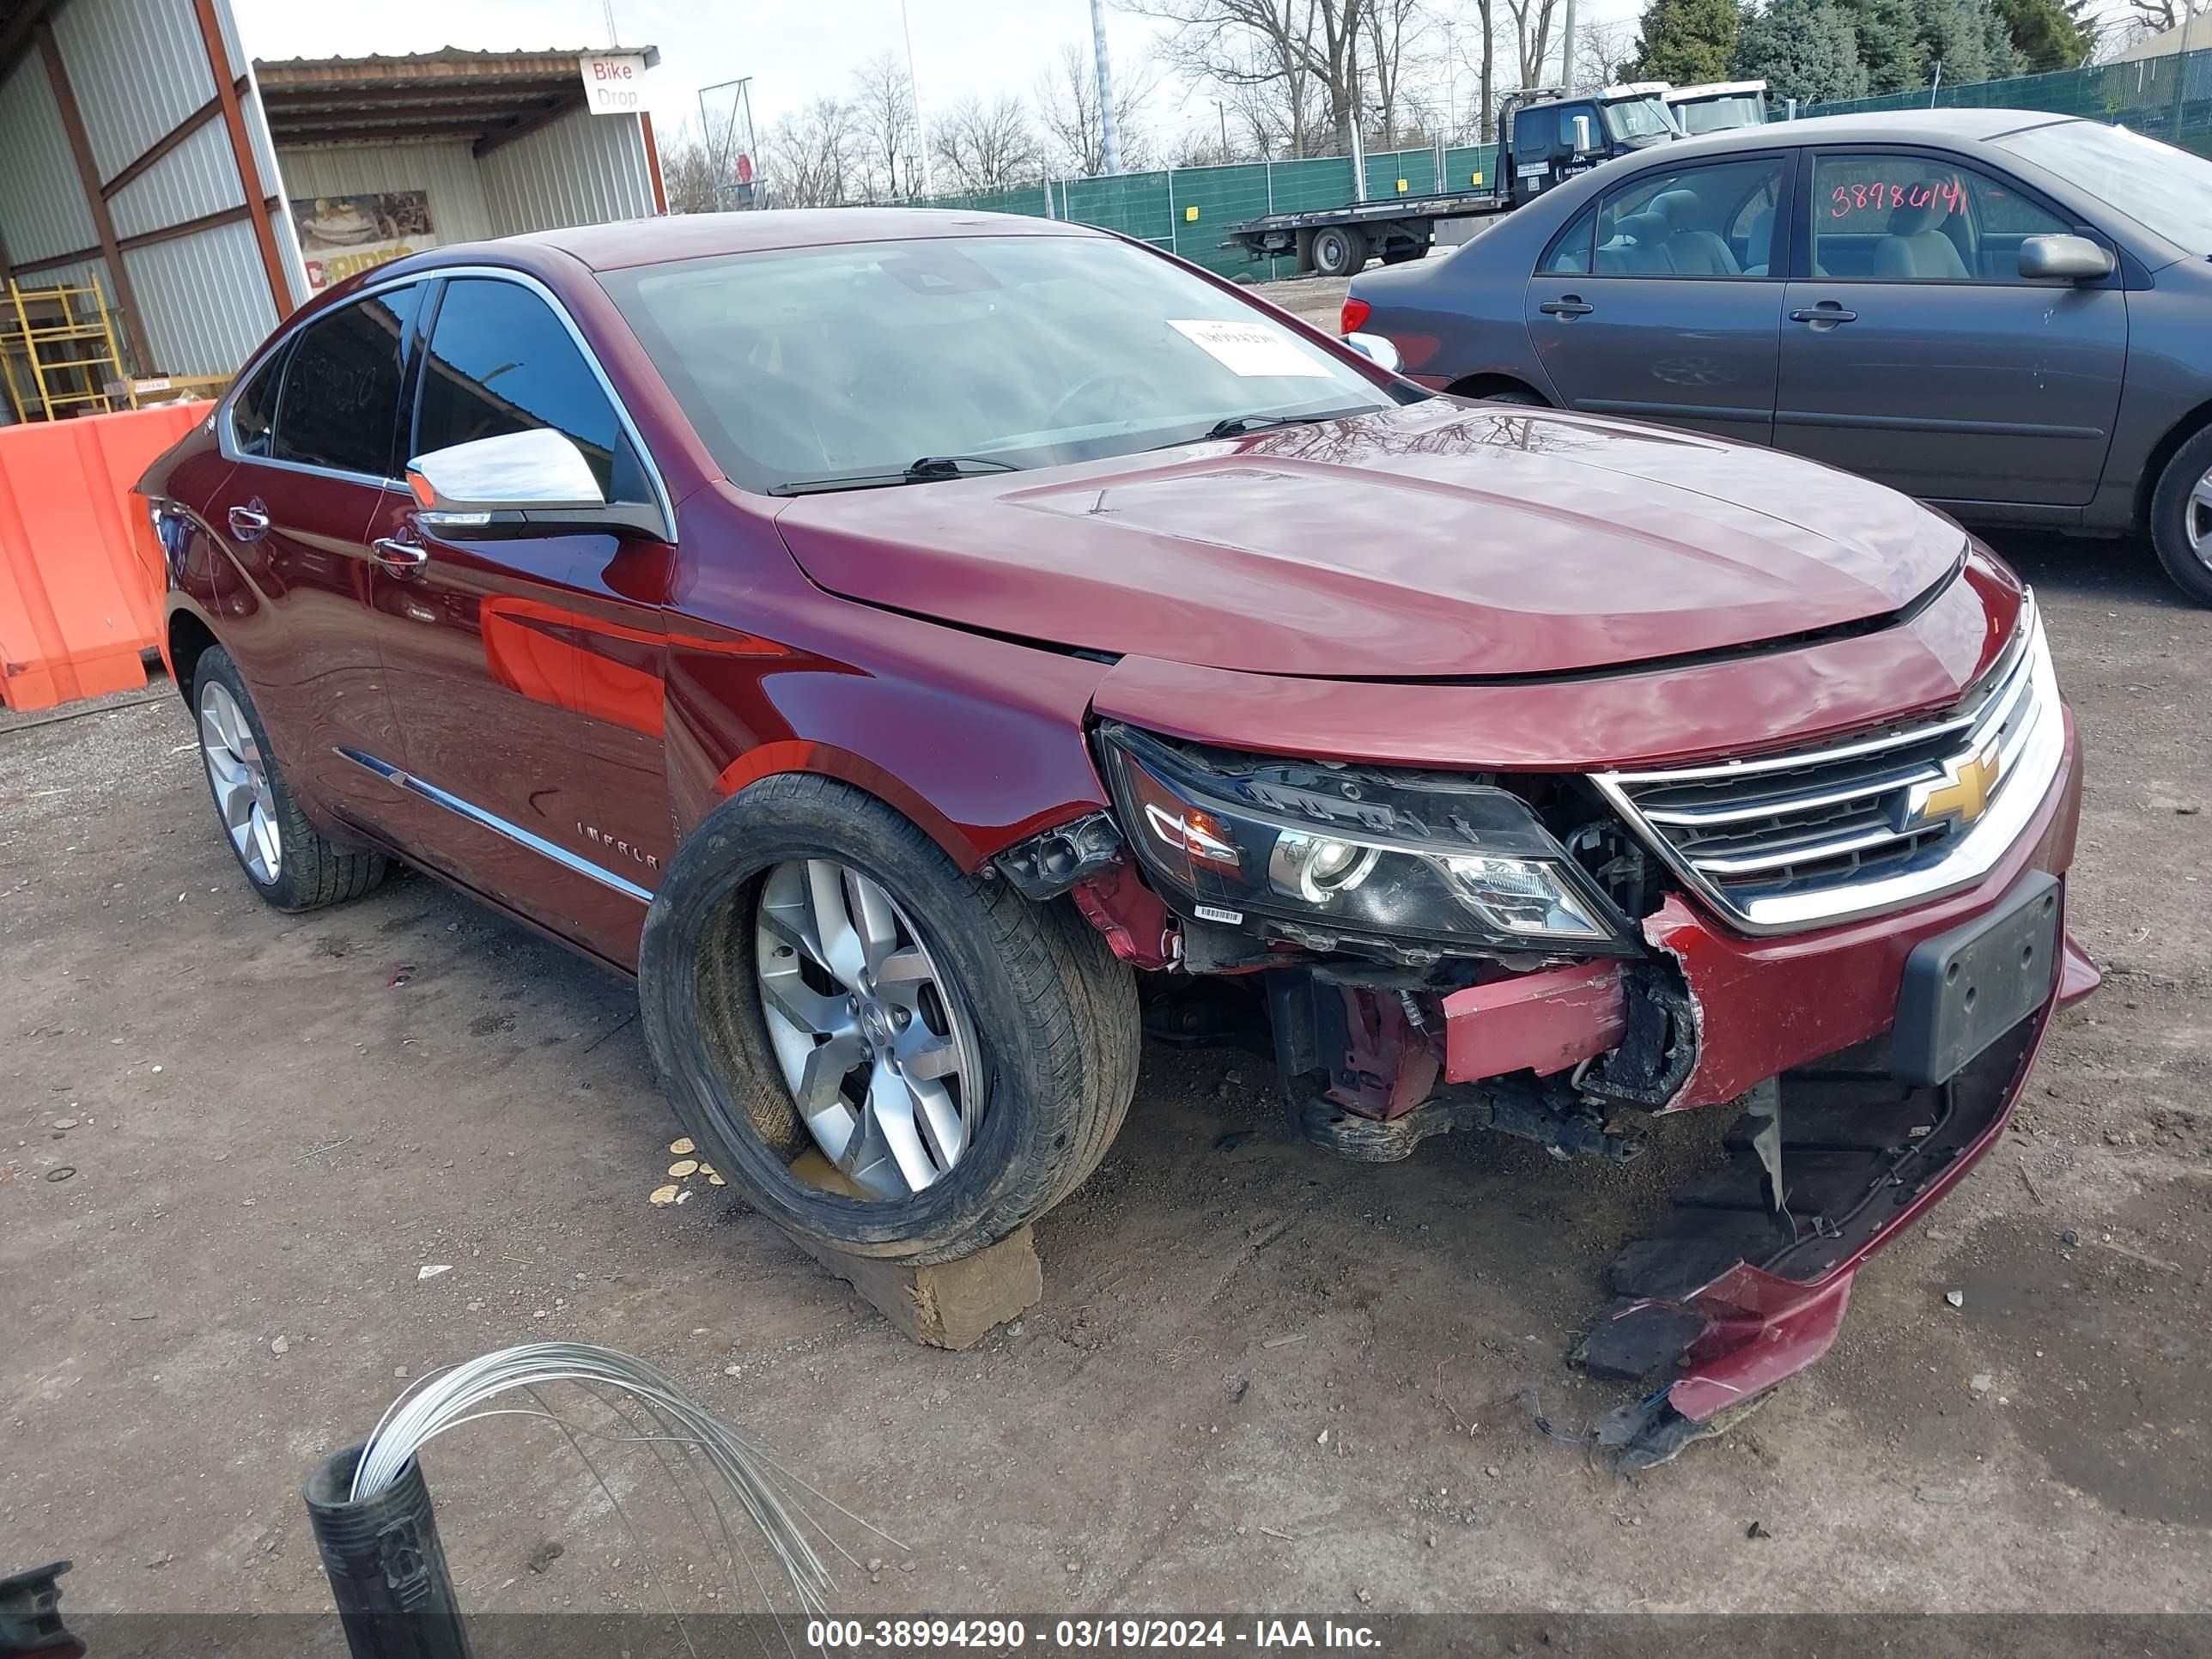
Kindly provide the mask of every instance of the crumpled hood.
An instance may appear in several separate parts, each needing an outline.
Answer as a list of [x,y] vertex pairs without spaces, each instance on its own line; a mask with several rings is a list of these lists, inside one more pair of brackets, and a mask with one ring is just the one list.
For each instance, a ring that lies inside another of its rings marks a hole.
[[1750,447],[1574,414],[1468,404],[1440,398],[1370,416],[1040,472],[795,498],[777,520],[790,550],[814,582],[837,594],[920,616],[1059,646],[1284,676],[1396,679],[1540,675],[1727,649],[1865,621],[1899,609],[1957,564],[1965,539],[1956,527],[1897,493],[1826,467]]

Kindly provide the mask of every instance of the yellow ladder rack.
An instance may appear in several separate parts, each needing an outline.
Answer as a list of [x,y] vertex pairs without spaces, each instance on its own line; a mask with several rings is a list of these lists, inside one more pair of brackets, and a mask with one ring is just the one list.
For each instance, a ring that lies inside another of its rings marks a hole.
[[[136,405],[136,396],[125,375],[110,311],[96,277],[86,284],[27,289],[11,279],[6,283],[5,308],[0,308],[0,377],[16,420],[58,419],[62,410],[88,405],[103,411]],[[119,385],[119,395],[107,389]]]

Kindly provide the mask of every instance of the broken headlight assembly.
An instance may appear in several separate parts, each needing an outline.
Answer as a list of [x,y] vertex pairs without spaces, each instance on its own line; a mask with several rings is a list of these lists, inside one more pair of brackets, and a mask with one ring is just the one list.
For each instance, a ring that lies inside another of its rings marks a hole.
[[1638,949],[1617,909],[1517,795],[1464,778],[1383,772],[1258,757],[1202,757],[1123,725],[1108,724],[1098,733],[1103,762],[1127,841],[1173,905],[1204,921],[1272,931],[1304,943],[1323,939],[1419,941],[1448,953],[1455,948],[1522,953],[1632,954]]

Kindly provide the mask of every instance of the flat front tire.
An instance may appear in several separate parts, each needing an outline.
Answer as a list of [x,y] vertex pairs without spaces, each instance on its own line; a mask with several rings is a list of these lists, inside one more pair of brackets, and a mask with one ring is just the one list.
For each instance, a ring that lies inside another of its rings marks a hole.
[[2166,464],[2152,497],[2149,526],[2155,552],[2170,577],[2195,603],[2212,607],[2212,427],[2185,441]]
[[927,1263],[968,1255],[1018,1231],[1068,1194],[1099,1162],[1124,1117],[1135,1083],[1140,1032],[1133,975],[1069,903],[1034,904],[999,882],[964,873],[920,828],[881,801],[834,779],[791,774],[762,781],[725,802],[685,842],[649,909],[641,955],[640,988],[647,1040],[678,1115],[714,1164],[760,1211],[794,1234],[851,1254]]
[[319,833],[297,805],[247,689],[233,660],[221,647],[203,651],[193,669],[192,701],[201,755],[221,829],[249,883],[264,901],[280,910],[300,913],[362,896],[381,882],[388,867],[382,854],[340,848]]

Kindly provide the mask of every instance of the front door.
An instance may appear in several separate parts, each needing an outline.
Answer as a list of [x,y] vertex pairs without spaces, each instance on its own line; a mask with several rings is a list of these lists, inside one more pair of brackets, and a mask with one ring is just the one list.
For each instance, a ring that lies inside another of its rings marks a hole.
[[1785,301],[1775,443],[1930,500],[2051,507],[2086,505],[2098,487],[2117,414],[2127,355],[2126,298],[2118,277],[2085,284],[2020,276],[2019,246],[2028,234],[2094,234],[2009,181],[1937,152],[1818,152],[1808,168],[1809,264],[1801,264]]
[[[592,532],[442,540],[422,532],[411,495],[393,489],[378,508],[376,549],[387,570],[388,654],[410,790],[426,804],[414,833],[429,860],[467,884],[632,968],[647,904],[674,845],[663,751],[666,604],[674,551],[667,544]],[[480,438],[544,427],[563,433],[583,450],[610,501],[653,504],[657,496],[608,390],[564,319],[535,289],[510,279],[473,276],[449,278],[436,302],[416,396],[410,453],[420,455]]]
[[1585,210],[1547,251],[1528,289],[1527,324],[1534,353],[1562,402],[1571,408],[1644,418],[1761,443],[1771,439],[1784,292],[1778,260],[1789,157],[1780,152],[1697,167],[1650,169],[1637,173]]
[[308,805],[374,829],[388,829],[397,801],[391,790],[343,758],[350,752],[395,755],[401,743],[386,680],[372,520],[396,466],[397,428],[409,337],[422,289],[412,286],[385,290],[320,316],[263,365],[234,406],[229,439],[238,462],[206,509],[207,522],[225,541],[248,587],[228,598],[238,609],[224,633],[288,775]]

